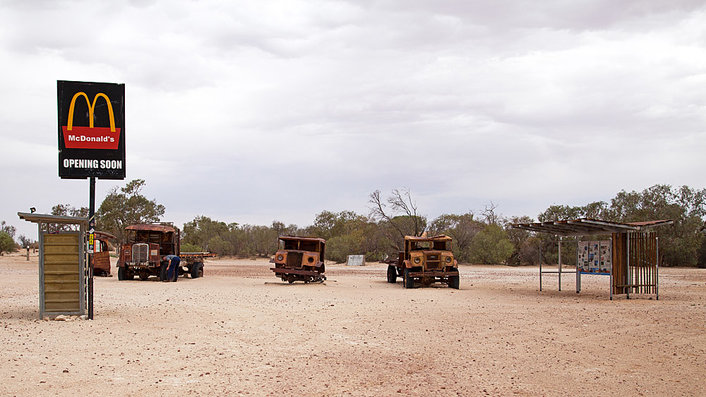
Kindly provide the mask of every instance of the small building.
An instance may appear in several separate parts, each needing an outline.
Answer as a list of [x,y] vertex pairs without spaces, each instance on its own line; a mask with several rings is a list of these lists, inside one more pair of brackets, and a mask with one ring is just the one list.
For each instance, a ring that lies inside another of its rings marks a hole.
[[[574,271],[563,272],[576,275],[576,293],[581,291],[581,275],[606,275],[610,277],[610,300],[614,294],[624,294],[629,298],[631,294],[654,294],[659,300],[659,239],[653,229],[658,226],[673,224],[673,220],[660,220],[624,223],[582,218],[571,220],[513,224],[513,228],[535,232],[552,234],[558,237],[558,270],[546,270],[542,269],[541,251],[539,273],[540,291],[542,291],[542,275],[547,274],[558,274],[560,292],[562,272],[561,250],[562,243],[573,242],[577,243],[577,263]],[[609,235],[611,240],[581,241],[579,237]],[[574,241],[565,241],[564,237],[575,237]]]
[[86,241],[88,218],[29,213],[17,213],[21,219],[38,224],[39,262],[39,317],[65,315],[76,315],[80,316],[86,314],[87,306],[89,272],[87,264]]

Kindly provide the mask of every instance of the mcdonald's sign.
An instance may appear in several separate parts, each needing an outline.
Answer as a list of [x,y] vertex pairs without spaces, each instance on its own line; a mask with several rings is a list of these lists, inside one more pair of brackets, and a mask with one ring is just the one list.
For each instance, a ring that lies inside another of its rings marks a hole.
[[125,141],[124,98],[125,84],[81,82],[71,81],[57,81],[59,139],[59,174],[60,178],[79,179],[94,177],[105,179],[125,179]]

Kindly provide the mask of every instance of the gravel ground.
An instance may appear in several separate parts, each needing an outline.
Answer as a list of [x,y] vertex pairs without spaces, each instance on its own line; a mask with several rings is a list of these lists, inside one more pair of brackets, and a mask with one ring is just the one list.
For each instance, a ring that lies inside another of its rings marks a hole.
[[703,387],[706,370],[706,269],[660,268],[661,284],[659,302],[648,295],[628,300],[623,295],[609,302],[607,276],[583,277],[583,293],[576,295],[572,278],[566,275],[564,290],[558,293],[556,277],[545,279],[545,292],[538,292],[537,267],[461,266],[461,290],[437,287],[408,290],[385,282],[385,264],[353,268],[328,263],[325,284],[284,284],[270,272],[267,260],[218,259],[206,261],[204,278],[168,283],[153,281],[118,281],[116,277],[96,278],[95,321],[39,321],[37,257],[0,256],[0,395],[227,395],[411,395],[415,396],[540,395],[653,395],[658,396],[705,395]]

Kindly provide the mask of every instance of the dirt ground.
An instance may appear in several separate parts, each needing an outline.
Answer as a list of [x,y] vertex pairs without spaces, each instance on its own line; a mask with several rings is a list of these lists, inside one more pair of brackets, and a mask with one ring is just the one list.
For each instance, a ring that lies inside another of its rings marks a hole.
[[96,279],[95,320],[59,322],[38,320],[38,269],[36,255],[28,262],[21,255],[0,256],[0,395],[275,395],[460,396],[647,395],[664,396],[703,395],[706,372],[706,269],[660,268],[660,300],[647,296],[609,301],[607,276],[584,276],[582,294],[575,294],[573,278],[565,275],[562,292],[558,292],[556,277],[545,277],[545,292],[539,292],[537,268],[492,266],[461,266],[461,290],[439,287],[408,290],[385,282],[385,264],[371,264],[357,268],[328,264],[325,284],[282,284],[269,270],[267,260],[218,259],[206,262],[204,278],[168,283],[153,281],[118,281],[116,276]]

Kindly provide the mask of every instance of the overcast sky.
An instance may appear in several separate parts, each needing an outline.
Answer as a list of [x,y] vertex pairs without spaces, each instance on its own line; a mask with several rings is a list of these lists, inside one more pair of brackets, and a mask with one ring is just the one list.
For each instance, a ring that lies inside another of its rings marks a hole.
[[368,194],[377,189],[409,188],[425,216],[481,210],[492,201],[503,216],[528,215],[534,218],[551,204],[579,205],[612,198],[620,189],[639,191],[658,183],[703,188],[706,165],[706,2],[685,0],[521,1],[382,0],[320,1],[0,1],[0,218],[36,239],[36,226],[18,219],[16,213],[34,207],[47,214],[56,203],[88,206],[88,180],[61,180],[58,176],[56,80],[71,80],[124,83],[126,87],[127,181],[97,181],[97,206],[111,188],[140,177],[148,182],[144,195],[167,206],[164,219],[181,225],[199,215],[230,222],[270,225],[273,219],[306,227],[320,210],[368,212]]

